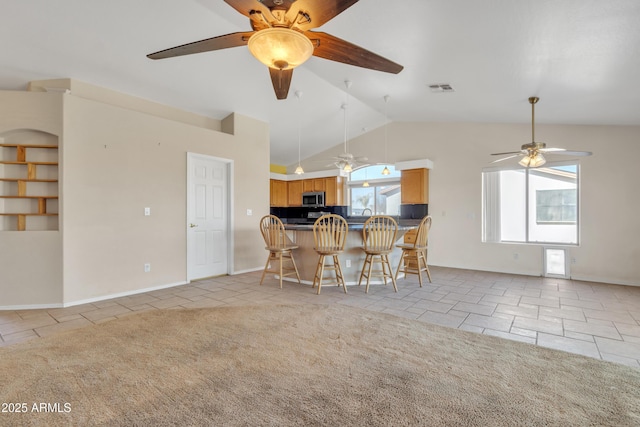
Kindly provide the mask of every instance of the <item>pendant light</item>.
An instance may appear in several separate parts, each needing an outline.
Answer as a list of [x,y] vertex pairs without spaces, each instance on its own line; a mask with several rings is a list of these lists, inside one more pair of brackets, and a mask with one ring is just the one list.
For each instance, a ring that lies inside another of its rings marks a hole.
[[[351,80],[345,80],[346,92],[346,102],[341,105],[344,111],[344,144],[345,156],[348,152],[347,147],[348,136],[347,125],[348,125],[347,120],[347,112],[349,97],[349,90],[352,84]],[[351,163],[347,160],[345,160],[342,170],[348,173],[352,172],[352,167]]]
[[369,187],[367,172],[367,167],[365,167],[365,180],[363,184],[362,183],[362,187]]
[[[388,94],[384,96],[385,106],[385,153],[384,159],[386,164],[388,162],[387,157],[388,135],[388,115],[387,106],[389,98],[390,98]],[[390,171],[386,165],[382,171],[382,175],[389,175]]]
[[301,149],[301,117],[300,100],[302,96],[302,91],[296,91],[295,94],[298,100],[298,164],[295,170],[295,174],[300,175],[305,172],[301,166],[301,157],[300,153]]

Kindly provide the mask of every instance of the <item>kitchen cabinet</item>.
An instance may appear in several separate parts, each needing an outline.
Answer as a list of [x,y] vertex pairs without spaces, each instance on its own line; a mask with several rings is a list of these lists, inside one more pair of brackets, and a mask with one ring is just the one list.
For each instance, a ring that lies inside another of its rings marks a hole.
[[409,169],[401,171],[401,204],[428,204],[429,182],[429,170],[425,168],[420,168],[418,169]]
[[292,207],[301,206],[302,202],[302,192],[309,192],[320,191],[325,192],[325,204],[328,206],[337,206],[344,205],[344,181],[342,177],[327,177],[323,178],[317,178],[287,181],[270,179],[270,205],[273,207]]
[[303,192],[322,192],[326,191],[325,182],[325,178],[317,178],[313,179],[306,179],[302,180]]
[[344,182],[342,177],[328,177],[324,178],[325,190],[325,204],[328,206],[338,206],[343,205],[344,189]]
[[293,181],[288,181],[288,206],[292,207],[295,206],[301,206],[302,204],[303,183],[302,180],[297,180]]
[[276,207],[284,207],[288,206],[288,186],[286,181],[272,179],[270,182],[270,205]]

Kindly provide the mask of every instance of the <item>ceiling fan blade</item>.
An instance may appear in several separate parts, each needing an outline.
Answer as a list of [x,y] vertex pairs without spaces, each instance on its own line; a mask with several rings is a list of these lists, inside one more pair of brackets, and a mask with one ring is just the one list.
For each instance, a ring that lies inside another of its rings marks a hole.
[[521,151],[514,151],[510,152],[494,153],[490,154],[492,155],[501,155],[518,154],[523,154],[523,152]]
[[495,163],[510,159],[517,157],[521,154],[519,153],[510,156],[495,160],[489,163]]
[[288,93],[293,73],[293,69],[288,69],[282,70],[269,67],[269,70],[272,82],[277,99],[281,100],[287,98]]
[[326,0],[322,1],[312,0],[297,0],[292,6],[288,13],[290,19],[295,19],[298,21],[293,25],[303,31],[319,27],[335,17],[354,4],[359,0]]
[[254,32],[237,32],[190,43],[163,50],[147,55],[147,57],[154,60],[193,54],[217,50],[247,45],[248,39]]
[[558,148],[546,148],[538,150],[541,151],[539,152],[554,154],[566,155],[577,156],[588,156],[592,155],[592,152],[584,151],[572,151],[564,149]]
[[360,67],[385,72],[396,74],[403,70],[403,66],[358,46],[324,32],[316,32],[308,31],[304,33],[315,45],[313,56]]
[[[255,0],[223,0],[228,4],[240,13],[246,16],[246,17],[250,17],[251,12],[253,10],[262,12],[263,14],[267,13],[270,15],[269,8],[263,4],[259,1]],[[284,3],[292,3],[292,0],[288,0]]]

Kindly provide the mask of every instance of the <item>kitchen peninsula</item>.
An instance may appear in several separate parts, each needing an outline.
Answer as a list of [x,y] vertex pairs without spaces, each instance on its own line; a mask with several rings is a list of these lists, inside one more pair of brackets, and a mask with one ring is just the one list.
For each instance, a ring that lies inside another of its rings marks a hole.
[[[357,184],[349,183],[349,175],[340,170],[335,169],[327,171],[316,171],[299,175],[271,174],[270,195],[271,214],[277,216],[283,221],[288,239],[299,247],[293,253],[302,281],[312,285],[319,256],[314,249],[313,223],[320,215],[330,213],[339,215],[347,219],[348,231],[344,252],[339,256],[345,281],[349,285],[357,284],[365,259],[362,231],[367,216],[353,216],[353,211],[349,205],[352,201],[351,193]],[[405,234],[412,229],[416,229],[421,219],[428,214],[429,184],[429,169],[433,168],[433,162],[427,159],[399,162],[394,165],[394,169],[401,172],[390,185],[401,188],[400,194],[395,196],[393,210],[383,207],[380,212],[390,212],[398,224],[396,243],[403,243]],[[394,248],[388,258],[394,273],[402,254],[400,248]],[[377,211],[374,206],[373,209],[358,210],[358,215],[367,210]],[[371,283],[376,283],[376,279],[372,279]],[[378,277],[377,283],[382,283]]]
[[[314,249],[313,224],[284,224],[288,238],[299,247],[293,253],[302,283],[312,285],[319,256]],[[362,251],[363,244],[362,230],[364,221],[348,220],[348,232],[344,252],[339,256],[346,285],[357,285],[366,254]],[[418,222],[411,220],[400,220],[398,227],[397,242],[401,243],[406,232],[417,227]],[[395,247],[389,258],[394,274],[401,256],[401,250]],[[381,279],[371,279],[372,284],[382,284]],[[296,280],[288,276],[285,280]]]

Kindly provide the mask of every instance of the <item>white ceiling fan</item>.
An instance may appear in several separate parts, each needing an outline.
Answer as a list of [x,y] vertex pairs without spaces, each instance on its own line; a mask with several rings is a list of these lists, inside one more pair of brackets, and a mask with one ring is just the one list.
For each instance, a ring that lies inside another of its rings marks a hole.
[[[358,163],[366,162],[369,158],[361,156],[357,157],[348,152],[347,117],[348,102],[341,105],[344,112],[344,153],[332,158],[333,163],[326,166],[334,166],[346,172],[351,172]],[[345,84],[347,91],[347,99],[348,101],[349,90],[351,86],[352,82],[346,79]]]
[[547,148],[545,143],[535,141],[535,115],[534,106],[539,101],[539,97],[530,97],[529,102],[532,107],[532,142],[527,144],[523,144],[520,151],[497,153],[493,153],[490,155],[507,155],[509,156],[494,160],[491,164],[520,156],[523,156],[519,164],[525,167],[539,167],[545,164],[546,160],[543,154],[556,154],[574,156],[589,156],[593,153],[586,151],[572,151],[561,148]]

